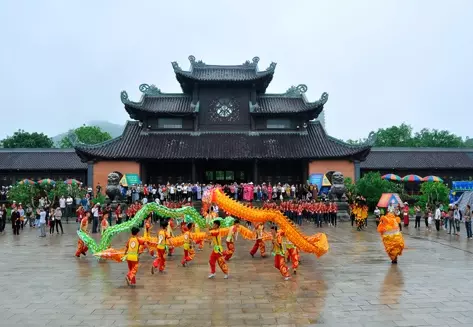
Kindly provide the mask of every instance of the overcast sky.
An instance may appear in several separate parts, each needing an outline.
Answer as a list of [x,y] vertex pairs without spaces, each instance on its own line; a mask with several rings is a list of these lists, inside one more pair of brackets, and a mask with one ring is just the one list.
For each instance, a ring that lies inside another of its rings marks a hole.
[[182,68],[190,67],[187,57],[191,54],[209,64],[239,64],[256,56],[260,57],[260,69],[264,69],[274,60],[278,65],[268,92],[283,92],[292,85],[307,84],[309,100],[316,101],[325,90],[330,96],[325,108],[327,130],[331,135],[343,139],[366,137],[371,130],[406,122],[418,130],[424,127],[445,129],[462,136],[473,136],[473,0],[416,0],[248,1],[116,1],[43,1],[2,0],[0,4],[0,122],[0,139],[20,129],[42,132],[53,136],[90,120],[106,120],[123,125],[128,118],[120,99],[120,90],[126,90],[132,100],[139,100],[139,83],[156,84],[163,92],[179,92],[180,88],[173,73],[171,61],[178,61]]

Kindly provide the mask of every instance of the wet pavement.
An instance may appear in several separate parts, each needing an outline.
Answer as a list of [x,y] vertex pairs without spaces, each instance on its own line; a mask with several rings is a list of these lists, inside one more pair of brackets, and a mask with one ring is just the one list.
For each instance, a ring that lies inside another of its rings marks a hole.
[[[397,265],[391,265],[372,223],[366,231],[358,232],[345,223],[336,228],[321,228],[327,233],[331,248],[328,254],[319,259],[305,253],[297,275],[285,283],[273,265],[272,257],[265,259],[249,257],[248,252],[252,245],[249,241],[239,240],[236,245],[236,254],[229,263],[230,279],[224,280],[219,270],[215,280],[207,280],[209,247],[202,253],[198,253],[192,265],[186,268],[179,265],[181,249],[167,263],[167,274],[150,275],[151,258],[146,254],[142,258],[135,289],[130,289],[125,285],[126,264],[108,262],[100,263],[89,255],[78,260],[74,256],[77,240],[75,224],[65,225],[66,234],[38,238],[37,230],[27,229],[18,236],[13,236],[7,224],[7,233],[0,236],[1,257],[0,268],[1,326],[266,326],[383,326],[473,326],[473,281],[473,240],[467,241],[464,229],[461,236],[451,236],[443,232],[426,232],[424,225],[419,232],[411,226],[405,236],[407,248]],[[121,234],[113,245],[122,247],[128,236]],[[304,231],[308,234],[314,233],[315,227],[305,224]]]

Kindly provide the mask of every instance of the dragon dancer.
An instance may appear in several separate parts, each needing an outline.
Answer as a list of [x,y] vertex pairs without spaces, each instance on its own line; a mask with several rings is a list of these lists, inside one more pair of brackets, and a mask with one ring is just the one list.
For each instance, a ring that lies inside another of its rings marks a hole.
[[277,231],[277,226],[271,226],[272,238],[272,242],[273,246],[272,253],[275,257],[274,264],[275,268],[278,269],[286,281],[290,279],[289,271],[285,263],[285,255],[283,246],[282,233]]
[[234,243],[237,239],[240,223],[239,219],[235,219],[234,224],[231,228],[230,226],[229,232],[227,236],[226,241],[227,250],[223,252],[224,256],[224,258],[227,262],[232,257],[235,250]]
[[279,232],[282,237],[284,250],[288,261],[291,261],[293,273],[296,275],[299,264],[300,259],[299,258],[299,251],[295,245],[288,240],[284,232],[280,230]]
[[160,229],[158,233],[157,248],[157,256],[152,265],[151,269],[151,273],[154,274],[155,269],[159,269],[159,272],[163,273],[165,268],[166,258],[165,260],[165,255],[167,247],[167,240],[169,236],[167,232],[168,226],[168,220],[161,220],[160,225]]
[[[152,225],[151,221],[151,217],[150,216],[145,220],[144,229],[144,234],[143,236],[145,240],[149,240],[151,236]],[[154,250],[150,248],[149,249],[149,253],[153,258],[155,255]]]
[[402,255],[403,250],[405,245],[403,237],[399,227],[400,223],[400,218],[396,216],[391,212],[386,215],[381,216],[379,226],[378,224],[377,231],[382,235],[382,239],[386,252],[392,261],[392,264],[397,264],[397,260],[398,256]]
[[192,243],[191,232],[193,225],[192,223],[188,223],[187,226],[183,226],[182,228],[184,237],[184,243],[183,245],[184,253],[183,257],[181,261],[182,266],[186,267],[188,263],[193,260],[192,253]]
[[259,247],[259,249],[262,257],[264,258],[266,255],[265,242],[264,244],[263,237],[264,227],[264,223],[261,223],[257,224],[255,229],[256,237],[256,241],[253,247],[250,252],[250,254],[253,258],[256,253]]
[[[169,219],[168,221],[167,230],[167,234],[168,238],[174,237],[173,228],[174,230],[175,226],[174,223],[172,219]],[[174,252],[175,248],[172,246],[171,245],[168,249],[168,256],[172,256]]]
[[128,285],[132,286],[136,285],[136,274],[138,270],[139,264],[139,250],[140,246],[146,246],[146,241],[137,237],[137,235],[140,231],[138,227],[133,227],[131,231],[132,235],[127,242],[125,248],[125,254],[122,260],[127,261],[128,265],[128,273],[125,278]]
[[[78,243],[77,249],[75,255],[76,257],[80,257],[81,254],[85,256],[88,249],[87,245],[79,238]],[[90,213],[88,213],[82,217],[80,224],[80,230],[84,233],[88,233],[88,220],[90,216]]]
[[208,278],[214,278],[216,274],[216,262],[224,274],[224,279],[227,279],[229,270],[224,258],[223,253],[222,255],[223,248],[221,244],[220,227],[220,220],[214,220],[212,229],[209,232],[209,237],[210,235],[213,248],[209,259],[210,271]]

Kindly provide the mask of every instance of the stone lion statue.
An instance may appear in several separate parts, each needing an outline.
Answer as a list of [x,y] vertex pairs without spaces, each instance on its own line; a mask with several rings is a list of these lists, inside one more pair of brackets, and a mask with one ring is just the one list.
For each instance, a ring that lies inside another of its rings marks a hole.
[[343,200],[347,198],[345,194],[347,190],[344,183],[344,177],[342,173],[337,171],[332,174],[331,179],[332,186],[329,192],[329,197],[331,200],[338,201],[345,201]]
[[121,193],[119,185],[120,179],[120,177],[118,173],[113,172],[108,175],[108,180],[106,188],[106,193],[110,200],[114,201],[118,201],[121,200]]

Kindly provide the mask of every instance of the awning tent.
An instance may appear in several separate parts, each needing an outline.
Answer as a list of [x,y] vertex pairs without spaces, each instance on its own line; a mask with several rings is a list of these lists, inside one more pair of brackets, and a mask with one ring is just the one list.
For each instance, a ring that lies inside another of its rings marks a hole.
[[400,197],[397,193],[383,193],[380,198],[377,205],[380,208],[386,208],[391,204],[397,205],[399,204],[402,208],[404,205]]
[[465,191],[460,197],[454,204],[457,204],[459,209],[463,212],[465,211],[467,203],[468,204],[469,204],[472,209],[473,207],[473,191]]
[[133,185],[137,185],[141,184],[141,181],[138,174],[124,174],[121,180],[120,179],[120,184],[125,187],[131,186]]

